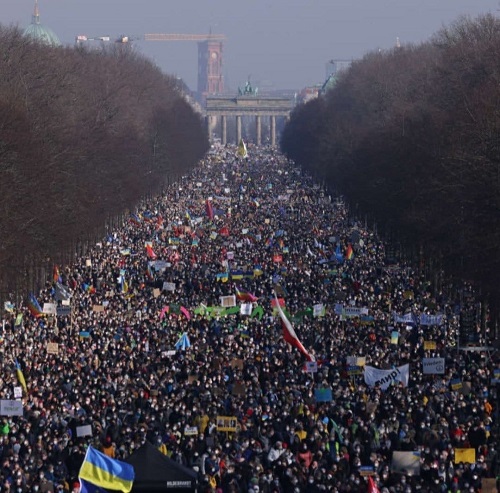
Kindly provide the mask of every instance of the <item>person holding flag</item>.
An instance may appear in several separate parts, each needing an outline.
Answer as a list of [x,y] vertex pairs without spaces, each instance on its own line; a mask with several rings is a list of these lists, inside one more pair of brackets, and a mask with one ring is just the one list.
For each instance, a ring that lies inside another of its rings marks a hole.
[[92,493],[97,491],[101,488],[108,490],[119,491],[125,493],[129,493],[132,489],[135,476],[134,467],[127,463],[113,459],[89,445],[78,476],[80,481],[80,493]]
[[284,313],[281,307],[275,291],[276,307],[279,315],[282,322],[283,334],[285,341],[297,349],[305,356],[308,361],[312,362],[316,361],[315,357],[305,348],[299,339],[292,325]]

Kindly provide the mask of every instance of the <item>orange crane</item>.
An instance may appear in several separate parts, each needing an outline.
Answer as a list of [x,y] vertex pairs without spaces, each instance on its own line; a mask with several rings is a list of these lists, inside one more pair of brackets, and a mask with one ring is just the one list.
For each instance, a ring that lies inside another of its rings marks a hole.
[[[225,35],[221,34],[173,34],[157,33],[155,34],[146,34],[138,36],[119,36],[115,41],[119,43],[128,43],[141,40],[146,41],[194,41],[198,42],[198,95],[200,99],[204,99],[207,95],[220,94],[224,92],[224,83],[222,71],[223,51],[223,43],[226,39]],[[102,36],[91,38],[84,35],[80,35],[75,38],[77,44],[89,41],[96,41],[107,42],[112,39],[108,36]]]

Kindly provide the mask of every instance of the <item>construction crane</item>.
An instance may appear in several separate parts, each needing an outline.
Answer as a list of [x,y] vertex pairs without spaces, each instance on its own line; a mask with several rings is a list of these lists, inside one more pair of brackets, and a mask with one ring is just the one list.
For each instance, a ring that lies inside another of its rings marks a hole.
[[[198,93],[200,100],[204,99],[207,95],[220,94],[224,92],[224,84],[222,72],[223,50],[223,43],[226,39],[225,35],[221,34],[173,34],[158,33],[133,36],[122,35],[115,38],[115,42],[124,44],[139,41],[196,41],[198,44]],[[110,42],[112,37],[108,36],[88,37],[86,35],[78,35],[76,38],[77,45],[91,41]]]

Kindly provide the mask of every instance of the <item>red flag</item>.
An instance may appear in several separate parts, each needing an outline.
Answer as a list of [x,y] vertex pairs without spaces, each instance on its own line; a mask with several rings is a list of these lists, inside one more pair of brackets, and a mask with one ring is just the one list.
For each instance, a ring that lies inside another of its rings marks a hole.
[[[282,322],[283,331],[283,335],[286,342],[287,342],[296,348],[306,357],[308,361],[315,361],[314,356],[309,353],[302,344],[295,332],[290,322],[285,315],[281,307],[279,302],[277,302],[276,307]],[[278,299],[275,293],[276,301]]]
[[53,270],[53,281],[54,283],[61,282],[59,267],[56,265],[54,265]]
[[151,259],[156,259],[156,255],[151,246],[149,245],[146,246],[146,250],[147,256]]
[[367,493],[380,493],[380,491],[379,489],[373,480],[373,479],[370,475],[368,478],[368,486]]
[[206,205],[206,213],[209,219],[212,220],[214,219],[214,213],[213,208],[211,203],[207,198],[206,202],[205,207]]

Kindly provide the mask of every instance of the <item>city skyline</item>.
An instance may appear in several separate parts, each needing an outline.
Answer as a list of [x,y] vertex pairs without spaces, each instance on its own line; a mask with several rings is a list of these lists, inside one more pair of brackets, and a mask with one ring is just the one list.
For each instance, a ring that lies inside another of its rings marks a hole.
[[[332,59],[356,59],[373,50],[393,48],[398,37],[402,44],[424,42],[444,25],[449,25],[461,15],[475,16],[496,11],[498,4],[497,0],[396,0],[316,0],[310,3],[303,0],[257,0],[246,2],[188,0],[167,5],[159,0],[144,0],[140,3],[88,0],[84,3],[73,0],[39,0],[41,23],[53,29],[64,45],[72,45],[77,35],[117,37],[123,35],[138,38],[147,33],[171,33],[204,34],[211,32],[225,35],[223,73],[227,87],[234,91],[250,77],[253,83],[276,89],[299,89],[324,82],[326,63]],[[135,41],[135,49],[152,59],[163,71],[183,79],[192,91],[197,89],[197,47],[195,42],[157,42]],[[0,0],[2,11],[1,23],[6,26],[14,25],[24,30],[30,23],[35,0],[19,0],[14,3],[6,0]]]

